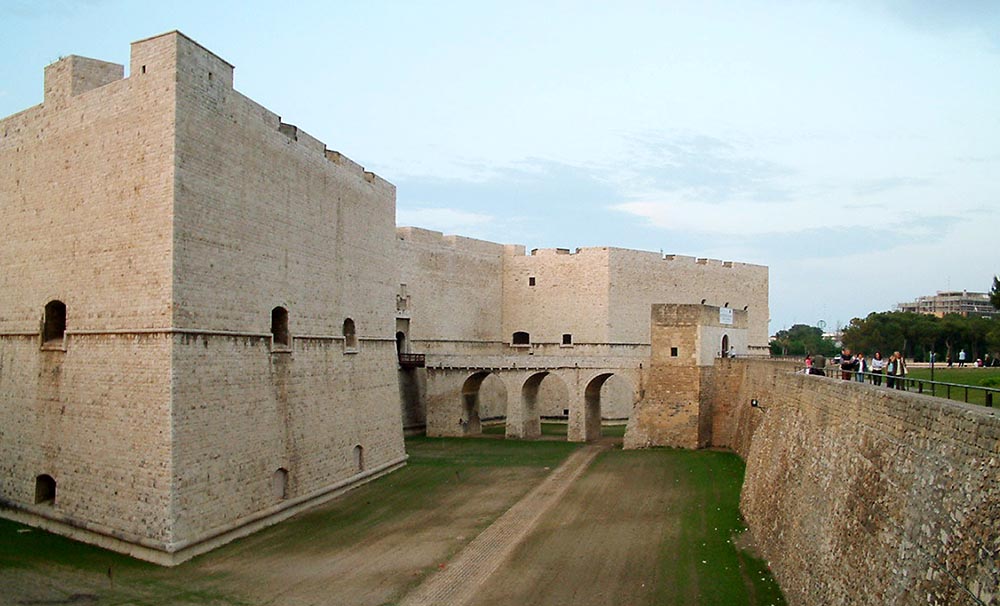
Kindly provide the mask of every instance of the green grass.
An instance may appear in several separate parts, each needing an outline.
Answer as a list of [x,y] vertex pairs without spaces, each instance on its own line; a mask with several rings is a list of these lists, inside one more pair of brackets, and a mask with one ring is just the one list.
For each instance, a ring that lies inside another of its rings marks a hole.
[[[173,568],[164,568],[0,518],[0,575],[9,574],[17,578],[47,578],[66,579],[62,599],[74,594],[96,596],[104,604],[244,604],[246,600],[227,589],[226,575],[208,572],[213,558],[248,557],[288,554],[306,555],[336,546],[350,546],[381,526],[401,521],[418,509],[445,518],[454,514],[438,506],[445,495],[456,495],[472,482],[493,482],[490,468],[536,468],[540,474],[559,465],[579,444],[555,441],[524,442],[489,439],[432,439],[418,437],[407,439],[408,466],[357,488],[342,497]],[[493,520],[483,519],[483,527]]]
[[699,451],[671,450],[663,452],[666,475],[662,481],[673,484],[684,497],[677,501],[680,534],[676,542],[664,542],[660,572],[665,582],[659,584],[658,604],[785,604],[781,591],[765,563],[736,545],[735,538],[746,529],[738,509],[745,464],[733,453]]
[[[44,578],[50,600],[53,592],[67,599],[74,594],[92,596],[104,604],[245,604],[255,598],[234,593],[232,572],[213,572],[213,562],[260,556],[330,557],[330,545],[349,550],[359,540],[420,510],[447,518],[454,513],[440,504],[447,497],[453,501],[472,482],[495,481],[496,468],[555,468],[580,445],[561,441],[531,441],[484,439],[435,439],[419,437],[407,439],[408,466],[356,489],[327,504],[174,568],[166,569],[54,535],[0,519],[0,577],[22,583]],[[659,554],[659,604],[785,604],[765,565],[736,547],[732,539],[744,528],[737,509],[744,464],[736,455],[718,452],[670,450],[638,451],[614,451],[604,452],[599,460],[633,482],[637,468],[653,465],[659,475],[646,481],[652,486],[664,486],[680,495],[670,512],[680,536]],[[683,596],[699,596],[695,602]],[[482,527],[493,521],[483,518]]]
[[[934,381],[964,385],[988,387],[1000,390],[1000,368],[977,368],[973,367],[959,368],[942,368],[936,366],[934,372]],[[983,391],[970,389],[968,393],[968,402],[981,405],[985,404],[985,395]],[[930,380],[930,368],[915,368],[909,370],[909,378]],[[950,399],[965,401],[965,389],[951,387]],[[935,385],[933,395],[940,397],[948,397],[946,386]],[[993,394],[993,406],[1000,406],[1000,394]],[[931,385],[925,383],[922,391],[926,394],[931,394]],[[908,388],[912,391],[917,391],[917,385],[911,382]]]

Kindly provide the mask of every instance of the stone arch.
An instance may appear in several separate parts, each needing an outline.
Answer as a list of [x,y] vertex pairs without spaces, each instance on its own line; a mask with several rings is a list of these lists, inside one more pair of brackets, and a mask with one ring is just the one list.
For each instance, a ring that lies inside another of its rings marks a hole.
[[539,393],[543,380],[551,374],[547,371],[542,371],[530,375],[521,386],[520,411],[517,419],[508,419],[507,436],[524,438],[529,439],[541,437],[541,422],[539,406]]
[[637,394],[632,379],[622,373],[615,373],[602,384],[600,392],[602,421],[608,420],[615,421],[624,421],[631,417],[634,406],[637,400]]
[[511,345],[520,345],[525,346],[530,345],[530,333],[523,331],[517,331],[512,334]]
[[396,346],[397,354],[404,353],[406,352],[406,334],[402,331],[397,331],[395,336],[396,340]]
[[461,427],[461,435],[478,434],[482,432],[480,410],[480,390],[483,383],[492,373],[488,371],[481,371],[473,374],[464,380],[461,390],[461,415],[458,422]]
[[721,341],[721,348],[720,353],[722,354],[719,356],[724,358],[728,356],[729,348],[730,350],[730,342],[728,334],[724,334]]
[[610,372],[600,374],[592,378],[586,385],[584,392],[583,439],[588,442],[601,438],[601,421],[602,417],[601,404],[601,392],[604,385],[615,374]]

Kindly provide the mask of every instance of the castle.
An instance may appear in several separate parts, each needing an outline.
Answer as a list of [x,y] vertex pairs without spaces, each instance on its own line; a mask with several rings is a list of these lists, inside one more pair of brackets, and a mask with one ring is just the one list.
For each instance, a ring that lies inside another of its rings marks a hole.
[[[474,435],[484,421],[504,422],[508,437],[534,438],[545,415],[566,418],[572,441],[598,436],[602,417],[630,423],[626,441],[634,446],[664,443],[694,447],[710,443],[711,427],[690,388],[717,356],[763,354],[767,348],[768,278],[767,267],[612,248],[535,250],[395,225],[395,187],[233,89],[233,66],[177,31],[133,43],[128,78],[121,65],[70,55],[45,68],[44,102],[0,121],[0,468],[0,514],[164,564],[176,563],[405,465],[404,430],[439,435]],[[679,304],[693,320],[673,334],[666,362],[694,372],[652,375],[651,326],[677,310],[651,313],[651,305]],[[647,423],[638,412],[672,399],[674,421]]]

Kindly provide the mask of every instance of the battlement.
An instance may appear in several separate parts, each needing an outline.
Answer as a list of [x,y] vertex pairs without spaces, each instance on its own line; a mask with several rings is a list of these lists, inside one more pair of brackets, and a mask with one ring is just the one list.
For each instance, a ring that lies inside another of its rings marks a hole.
[[57,103],[124,78],[124,65],[73,55],[60,59],[44,68],[44,102],[48,104]]
[[665,254],[647,251],[617,248],[611,248],[612,253],[616,256],[625,255],[638,259],[666,261],[672,263],[701,265],[731,269],[738,268],[754,268],[752,267],[764,268],[765,266],[753,264],[701,257],[673,254]]
[[445,249],[464,252],[472,252],[498,255],[503,253],[511,246],[478,239],[455,235],[446,235],[439,231],[407,226],[396,228],[397,239],[425,245],[436,246]]

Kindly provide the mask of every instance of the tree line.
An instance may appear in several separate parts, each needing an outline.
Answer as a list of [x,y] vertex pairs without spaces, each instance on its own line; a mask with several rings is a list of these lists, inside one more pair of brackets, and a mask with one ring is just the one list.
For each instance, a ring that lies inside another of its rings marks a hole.
[[[898,350],[910,359],[928,361],[930,352],[936,352],[938,361],[944,362],[949,357],[957,361],[958,351],[965,349],[969,361],[988,355],[994,358],[1000,356],[1000,315],[990,318],[949,314],[939,318],[931,315],[895,311],[891,312],[873,312],[866,317],[853,319],[842,334],[842,346],[857,352],[864,352],[871,356],[877,350],[885,355]],[[820,353],[827,356],[839,354],[839,346],[832,339],[824,336],[820,328],[797,323],[787,330],[781,330],[773,338],[770,345],[772,355],[802,356]],[[991,304],[1000,310],[1000,276],[995,276],[989,295]]]
[[965,350],[969,360],[975,360],[989,354],[994,358],[1000,350],[1000,317],[963,316],[958,314],[948,314],[942,317],[908,312],[875,312],[863,319],[855,318],[844,331],[842,339],[844,347],[868,353],[900,351],[907,358],[923,361],[927,361],[931,352],[936,352],[938,362],[943,362],[949,357],[956,361],[959,350]]

